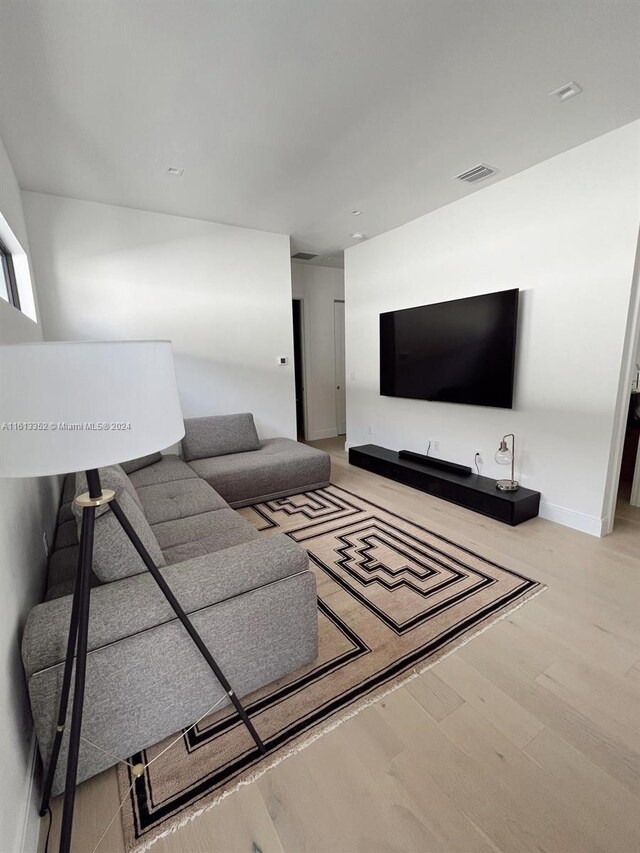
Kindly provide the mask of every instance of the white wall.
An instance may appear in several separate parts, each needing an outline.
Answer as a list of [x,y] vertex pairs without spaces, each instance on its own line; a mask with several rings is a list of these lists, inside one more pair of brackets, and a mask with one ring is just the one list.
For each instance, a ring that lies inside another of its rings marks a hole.
[[[482,450],[485,476],[505,476],[492,459],[502,433],[516,432],[519,446],[517,476],[523,485],[542,491],[541,515],[599,536],[607,522],[601,518],[630,294],[640,211],[640,122],[635,122],[369,241],[347,250],[345,260],[347,323],[347,375],[355,371],[356,379],[347,383],[348,445],[375,443],[395,449],[425,449],[428,438],[440,439],[440,457],[472,465],[475,449]],[[522,289],[514,411],[380,397],[378,319],[380,312],[515,287]]]
[[292,290],[294,298],[303,299],[306,399],[306,439],[314,440],[336,436],[336,388],[334,322],[334,300],[344,300],[344,274],[342,270],[292,262]]
[[[46,339],[90,339],[167,338],[173,341],[178,382],[185,417],[252,410],[261,437],[295,436],[295,395],[293,369],[289,237],[202,221],[35,193],[25,192],[23,198],[34,269],[39,282],[40,307]],[[289,365],[276,365],[278,355],[288,355]]]
[[[0,649],[1,656],[0,683],[0,752],[2,758],[2,774],[0,780],[0,850],[18,852],[24,840],[24,850],[35,849],[38,819],[30,794],[33,750],[32,725],[20,654],[21,633],[28,611],[43,596],[46,571],[42,534],[45,530],[51,542],[59,491],[57,481],[50,478],[18,480],[0,479]],[[28,271],[27,253],[29,248],[19,189],[8,157],[0,140],[0,229],[10,228],[11,236],[3,230],[2,238],[14,248],[13,239],[19,242]],[[5,301],[0,299],[0,344],[39,341],[42,337],[39,325]],[[21,289],[22,304],[37,316],[35,301],[30,289]]]

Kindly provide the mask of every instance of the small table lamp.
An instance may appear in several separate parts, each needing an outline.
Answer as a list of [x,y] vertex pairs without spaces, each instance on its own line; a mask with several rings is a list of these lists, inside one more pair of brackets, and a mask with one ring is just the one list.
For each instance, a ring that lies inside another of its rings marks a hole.
[[[511,465],[511,479],[501,479],[496,481],[496,488],[503,491],[514,491],[519,488],[519,484],[514,478],[515,454],[515,438],[514,434],[506,434],[501,441],[498,449],[495,454],[495,459],[498,464],[507,465]],[[509,448],[507,441],[510,437],[513,445]]]
[[98,469],[164,449],[183,438],[184,426],[176,382],[170,341],[110,341],[41,343],[0,346],[0,476],[6,478],[57,475],[86,470],[89,491],[75,499],[82,510],[80,545],[56,735],[44,787],[41,815],[48,810],[52,784],[65,726],[74,659],[76,664],[60,846],[60,853],[67,853],[70,849],[85,680],[94,526],[97,506],[108,504],[168,601],[229,696],[261,752],[266,751],[239,700],[122,511],[113,491],[101,489]]

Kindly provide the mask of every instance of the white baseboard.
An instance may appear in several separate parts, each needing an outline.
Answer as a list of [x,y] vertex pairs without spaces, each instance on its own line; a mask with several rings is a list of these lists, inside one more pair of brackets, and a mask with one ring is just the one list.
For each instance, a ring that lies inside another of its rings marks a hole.
[[323,430],[312,431],[307,434],[306,440],[310,441],[314,441],[329,438],[336,437],[338,434],[336,427]]
[[36,783],[37,761],[37,745],[34,731],[31,737],[29,756],[28,779],[24,807],[19,853],[36,853],[38,845],[40,827],[38,795],[38,787]]
[[605,536],[612,532],[614,525],[614,517],[609,517],[602,520],[602,524],[600,536]]
[[604,519],[582,513],[557,505],[542,500],[540,503],[540,509],[539,513],[540,517],[588,534],[599,537],[606,535],[610,523],[609,519]]

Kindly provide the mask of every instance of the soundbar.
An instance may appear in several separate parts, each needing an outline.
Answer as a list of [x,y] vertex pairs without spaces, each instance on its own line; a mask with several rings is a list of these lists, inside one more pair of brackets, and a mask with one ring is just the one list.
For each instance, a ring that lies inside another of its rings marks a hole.
[[426,467],[446,471],[464,476],[469,476],[473,473],[471,467],[431,457],[408,450],[400,450],[397,458],[410,460]]

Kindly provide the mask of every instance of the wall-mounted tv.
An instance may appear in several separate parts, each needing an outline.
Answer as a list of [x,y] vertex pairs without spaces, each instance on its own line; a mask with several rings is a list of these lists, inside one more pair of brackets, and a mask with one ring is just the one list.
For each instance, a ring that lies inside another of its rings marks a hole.
[[380,394],[388,396],[512,409],[519,289],[508,290],[380,314]]

